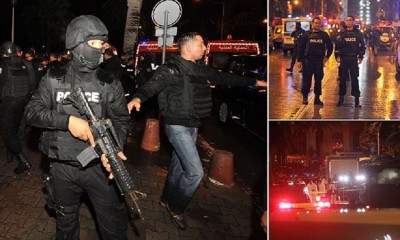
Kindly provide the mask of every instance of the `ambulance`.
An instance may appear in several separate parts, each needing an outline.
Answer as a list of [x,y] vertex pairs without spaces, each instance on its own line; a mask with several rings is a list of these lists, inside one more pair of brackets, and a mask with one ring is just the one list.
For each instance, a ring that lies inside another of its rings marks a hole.
[[289,51],[292,51],[294,47],[294,40],[291,36],[292,32],[296,29],[296,25],[299,21],[301,28],[307,31],[311,30],[311,23],[312,19],[309,17],[302,17],[300,18],[284,18],[282,19],[283,29],[283,33],[282,31],[283,36],[283,40],[282,47],[285,54]]
[[[136,51],[135,66],[135,75],[138,73],[141,59],[142,56],[146,55],[150,55],[153,61],[153,69],[157,68],[162,62],[162,47],[158,47],[157,41],[151,41],[147,42],[143,42],[139,44]],[[172,47],[167,47],[166,50],[166,60],[168,60],[171,56],[179,54],[178,49],[178,48],[176,43],[174,43]]]
[[259,44],[253,41],[239,40],[208,40],[207,47],[205,57],[205,64],[215,69],[221,70],[227,67],[226,65],[230,57],[234,55],[259,55],[260,51]]

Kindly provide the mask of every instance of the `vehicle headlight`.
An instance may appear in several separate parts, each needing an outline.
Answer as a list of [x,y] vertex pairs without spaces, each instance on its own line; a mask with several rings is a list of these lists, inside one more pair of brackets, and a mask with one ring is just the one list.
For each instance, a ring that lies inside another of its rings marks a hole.
[[346,182],[344,183],[349,182],[350,179],[349,176],[345,175],[340,175],[338,179],[340,183],[341,182]]
[[365,182],[366,180],[366,176],[361,174],[360,175],[356,175],[355,177],[356,181],[361,182]]

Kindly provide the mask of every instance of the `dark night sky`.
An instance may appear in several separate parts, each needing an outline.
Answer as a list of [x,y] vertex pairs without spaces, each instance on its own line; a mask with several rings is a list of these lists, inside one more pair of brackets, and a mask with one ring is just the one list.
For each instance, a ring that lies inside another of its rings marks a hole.
[[[219,39],[220,20],[222,11],[222,5],[214,3],[222,0],[202,0],[199,2],[192,0],[179,0],[183,8],[183,13],[181,18],[177,24],[178,30],[178,35],[184,32],[191,31],[196,31],[202,34],[207,38],[212,39]],[[241,11],[249,9],[253,3],[258,3],[265,11],[265,16],[260,16],[264,14],[264,10],[259,11],[256,21],[260,23],[263,18],[266,18],[267,6],[266,0],[247,0],[245,5],[241,0],[226,0],[225,8],[226,18],[233,18],[230,16],[240,14]],[[69,0],[71,6],[70,13],[76,16],[84,14],[91,14],[101,18],[101,7],[107,0]],[[16,22],[15,29],[15,42],[23,47],[30,47],[29,38],[25,36],[26,29],[21,14],[28,3],[41,0],[19,0],[15,9],[15,18]],[[0,42],[11,40],[11,0],[0,0]],[[151,12],[154,6],[159,0],[143,0],[142,13],[142,19],[143,33],[139,36],[146,39],[154,39],[154,25],[151,19]],[[118,47],[122,46],[123,32],[124,26],[110,26],[106,23],[110,33],[110,42]],[[259,25],[257,30],[252,34],[252,38],[262,40],[266,39],[266,26]],[[230,32],[241,37],[241,33],[238,29],[238,33]],[[229,26],[229,21],[226,21],[226,30]],[[126,13],[121,13],[121,17],[126,17]],[[246,32],[245,37],[250,36]],[[124,0],[114,0],[115,2]]]

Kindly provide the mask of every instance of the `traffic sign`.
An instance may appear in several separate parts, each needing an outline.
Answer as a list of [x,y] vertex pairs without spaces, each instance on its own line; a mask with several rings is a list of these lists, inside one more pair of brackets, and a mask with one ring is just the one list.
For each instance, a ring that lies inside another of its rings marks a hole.
[[182,7],[180,3],[178,1],[174,0],[164,0],[159,2],[158,2],[154,7],[152,11],[152,19],[154,23],[155,24],[159,26],[171,26],[178,22],[182,14]]

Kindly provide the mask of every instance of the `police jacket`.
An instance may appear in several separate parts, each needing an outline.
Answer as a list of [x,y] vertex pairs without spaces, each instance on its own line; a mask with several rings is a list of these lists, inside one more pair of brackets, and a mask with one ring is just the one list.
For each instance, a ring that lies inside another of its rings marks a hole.
[[341,57],[342,58],[349,58],[353,59],[358,58],[363,58],[365,53],[366,48],[365,45],[363,36],[360,30],[355,28],[351,30],[347,29],[340,34],[336,44],[335,51],[335,58]]
[[158,67],[151,79],[145,84],[134,94],[133,98],[138,98],[143,102],[159,92],[158,101],[161,113],[164,118],[164,123],[172,125],[180,125],[188,127],[196,127],[200,125],[200,118],[209,115],[212,107],[212,101],[210,84],[231,85],[241,86],[252,85],[256,83],[255,79],[230,74],[217,71],[211,68],[206,66],[200,62],[196,63],[186,60],[179,55],[172,57],[168,62]]
[[320,30],[316,32],[312,31],[309,31],[301,37],[299,45],[298,56],[297,61],[300,62],[305,58],[314,59],[321,59],[325,57],[329,58],[333,51],[333,45],[327,33]]
[[123,146],[129,129],[130,118],[120,81],[117,81],[113,75],[99,68],[87,74],[81,79],[73,70],[72,64],[68,63],[64,69],[52,69],[46,73],[27,106],[24,113],[27,121],[30,125],[44,129],[40,139],[39,149],[49,157],[60,160],[73,161],[77,161],[76,156],[89,146],[89,142],[85,142],[73,137],[68,130],[69,118],[72,115],[86,120],[85,116],[79,113],[77,109],[71,103],[63,104],[63,100],[75,89],[82,87],[93,110],[96,116],[111,119],[117,134],[120,146]]

